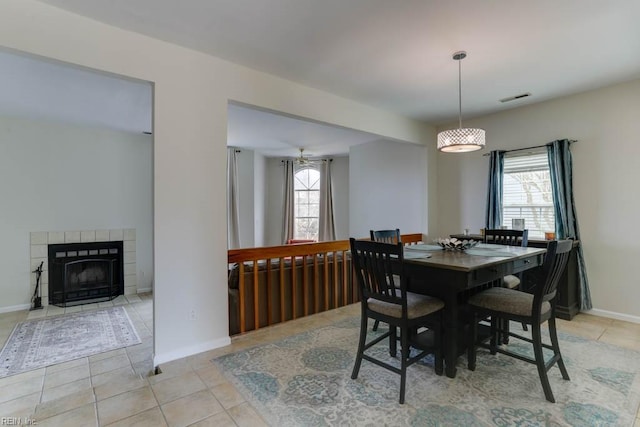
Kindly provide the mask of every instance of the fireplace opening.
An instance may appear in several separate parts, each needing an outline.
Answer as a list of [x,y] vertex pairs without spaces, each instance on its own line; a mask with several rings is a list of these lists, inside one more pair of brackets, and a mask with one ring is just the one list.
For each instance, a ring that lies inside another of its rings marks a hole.
[[124,293],[123,250],[123,241],[112,241],[108,242],[53,244],[48,246],[49,264],[49,303],[55,305],[64,307],[95,302],[108,301]]

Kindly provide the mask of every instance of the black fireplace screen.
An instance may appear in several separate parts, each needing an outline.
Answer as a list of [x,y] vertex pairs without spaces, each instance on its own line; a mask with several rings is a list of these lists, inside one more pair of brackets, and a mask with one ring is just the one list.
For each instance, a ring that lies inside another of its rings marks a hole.
[[49,245],[49,303],[60,306],[70,306],[80,304],[110,300],[123,293],[124,289],[123,258],[123,246],[122,241],[106,242],[59,244]]

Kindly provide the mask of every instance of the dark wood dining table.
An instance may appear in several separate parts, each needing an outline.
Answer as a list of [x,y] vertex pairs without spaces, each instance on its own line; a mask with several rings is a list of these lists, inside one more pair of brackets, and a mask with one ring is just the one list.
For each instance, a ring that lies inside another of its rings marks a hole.
[[455,378],[458,355],[465,349],[465,320],[462,314],[468,296],[475,290],[499,281],[505,275],[518,273],[542,265],[545,248],[537,248],[482,244],[465,251],[445,251],[440,246],[419,244],[405,247],[404,271],[409,278],[409,291],[437,297],[444,301],[444,355],[446,376]]

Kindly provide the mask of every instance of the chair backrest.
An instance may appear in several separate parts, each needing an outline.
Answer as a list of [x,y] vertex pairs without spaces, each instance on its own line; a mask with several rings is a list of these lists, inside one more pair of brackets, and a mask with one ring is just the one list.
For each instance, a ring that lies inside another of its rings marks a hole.
[[549,241],[543,265],[543,277],[540,284],[536,287],[534,293],[535,299],[541,302],[551,300],[555,297],[557,286],[567,264],[573,244],[573,240],[564,240],[560,241]]
[[399,228],[394,230],[370,230],[370,238],[372,241],[391,244],[396,244],[401,242],[401,237]]
[[485,230],[484,243],[496,244],[514,246],[521,246],[526,247],[528,242],[528,230],[494,229]]
[[[403,279],[402,265],[403,261],[403,243],[391,244],[350,238],[352,263],[361,294],[362,301],[365,305],[368,298],[372,298],[396,304],[402,304],[406,312],[406,285]],[[402,292],[397,292],[398,286]]]

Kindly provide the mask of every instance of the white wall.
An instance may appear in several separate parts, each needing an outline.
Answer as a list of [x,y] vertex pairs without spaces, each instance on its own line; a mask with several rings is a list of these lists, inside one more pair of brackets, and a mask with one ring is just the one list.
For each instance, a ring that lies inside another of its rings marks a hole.
[[[226,191],[226,109],[230,100],[410,142],[425,143],[434,129],[417,121],[224,61],[201,53],[100,23],[33,0],[5,0],[0,3],[0,46],[154,83],[154,360],[156,364],[228,344],[226,206],[224,202]],[[197,318],[190,321],[189,314],[194,309]]]
[[266,190],[267,198],[265,222],[265,246],[275,246],[283,244],[282,237],[283,192],[284,178],[283,164],[280,158],[267,158],[266,165]]
[[416,233],[424,231],[427,214],[426,192],[427,180],[427,149],[423,146],[412,144],[388,141],[378,141],[350,147],[349,185],[350,207],[350,234],[355,237],[368,237],[371,229],[400,229],[401,233]]
[[336,240],[349,239],[349,211],[350,207],[349,188],[349,156],[333,157],[332,168],[333,198],[334,206],[334,219],[336,235]]
[[255,200],[254,193],[254,150],[242,149],[237,154],[238,199],[239,225],[239,238],[240,248],[250,247],[254,247],[254,204]]
[[59,123],[0,117],[0,197],[2,201],[0,212],[0,235],[3,241],[0,250],[0,309],[29,304],[30,298],[31,267],[29,263],[29,232],[44,231],[100,230],[136,228],[137,245],[137,280],[139,288],[151,288],[153,276],[152,247],[152,137],[148,135],[119,132]]
[[[640,154],[637,123],[640,116],[640,79],[631,82],[467,121],[465,125],[471,127],[481,127],[486,130],[488,150],[509,149],[539,145],[558,139],[566,138],[579,140],[571,146],[573,158],[574,193],[594,308],[627,316],[632,320],[640,321],[640,282],[635,272],[634,265],[640,257],[640,233],[635,225],[640,209],[637,186],[640,176],[638,165]],[[443,235],[469,227],[476,231],[483,226],[488,164],[488,158],[477,153],[465,154],[438,154],[439,204],[439,231]]]
[[237,153],[238,183],[239,224],[240,248],[255,247],[264,246],[265,236],[265,208],[267,197],[265,193],[266,189],[266,181],[265,177],[266,169],[266,158],[261,154],[253,150],[243,148]]
[[[266,190],[267,198],[265,241],[266,246],[282,245],[283,186],[284,182],[284,173],[281,158],[268,158],[267,163],[267,186]],[[333,157],[332,168],[332,176],[334,196],[334,219],[336,227],[336,239],[347,239],[349,235],[349,157]]]
[[266,177],[266,157],[257,152],[254,152],[254,242],[253,246],[258,247],[265,246],[265,231],[267,198]]

